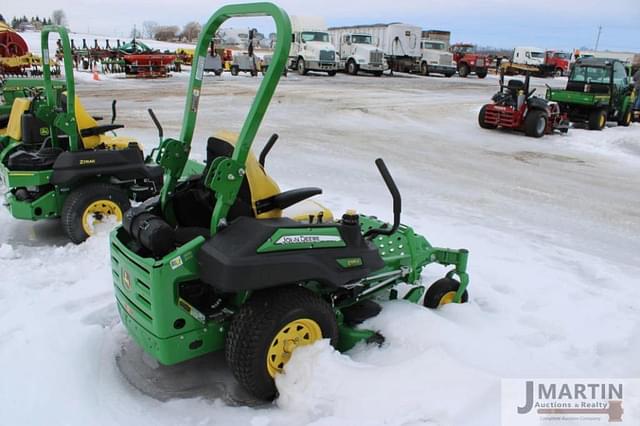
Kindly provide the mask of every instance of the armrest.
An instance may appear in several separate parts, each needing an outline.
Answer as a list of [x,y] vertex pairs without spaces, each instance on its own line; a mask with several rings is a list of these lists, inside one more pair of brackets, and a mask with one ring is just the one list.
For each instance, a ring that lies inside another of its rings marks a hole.
[[124,125],[118,124],[111,124],[105,125],[97,126],[81,130],[80,135],[83,137],[96,136],[117,129],[124,128]]
[[256,202],[256,208],[257,214],[264,213],[276,209],[282,210],[308,198],[322,193],[321,188],[312,187],[307,188],[303,188],[286,191],[276,195]]

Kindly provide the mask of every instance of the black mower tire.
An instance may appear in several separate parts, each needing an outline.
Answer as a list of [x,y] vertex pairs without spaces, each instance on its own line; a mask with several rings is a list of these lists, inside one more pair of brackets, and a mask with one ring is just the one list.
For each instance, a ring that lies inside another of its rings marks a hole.
[[130,207],[130,202],[126,191],[117,186],[105,183],[90,183],[74,189],[65,200],[61,214],[61,220],[63,229],[71,241],[76,244],[80,244],[88,238],[90,234],[86,232],[83,226],[83,222],[85,211],[92,205],[101,201],[107,201],[111,204],[115,204],[120,211],[120,218]]
[[538,138],[542,137],[545,133],[549,117],[545,111],[535,109],[528,112],[525,118],[524,125],[524,130],[526,135],[530,137]]
[[624,127],[628,127],[632,123],[633,115],[631,109],[628,109],[625,114],[623,114],[621,118],[618,122],[619,125]]
[[483,79],[487,76],[488,72],[489,71],[485,68],[479,68],[481,69],[476,69],[476,74],[479,79]]
[[465,78],[469,75],[470,70],[468,65],[463,63],[463,64],[460,65],[458,71],[460,77]]
[[[248,301],[242,305],[233,318],[225,341],[225,355],[227,363],[237,381],[252,395],[263,400],[273,399],[277,392],[274,377],[269,373],[268,358],[269,351],[277,344],[276,336],[283,332],[296,321],[313,321],[321,330],[321,338],[328,338],[333,346],[337,344],[339,332],[336,317],[332,307],[317,294],[307,289],[297,286],[291,286],[255,292]],[[312,343],[312,340],[302,344]],[[282,362],[278,368],[282,368]]]
[[481,109],[478,115],[478,123],[481,128],[486,129],[493,129],[497,128],[497,126],[490,124],[486,123],[485,118],[486,110],[488,105],[484,105]]
[[[460,286],[460,282],[452,278],[445,277],[436,281],[428,288],[423,301],[423,306],[424,306],[430,309],[436,309],[442,305],[448,303],[443,301],[451,293],[456,292]],[[461,303],[467,303],[469,298],[467,290],[465,290],[461,298]]]
[[598,109],[593,111],[589,114],[588,123],[588,130],[596,130],[600,131],[605,127],[607,118],[607,112],[603,109]]

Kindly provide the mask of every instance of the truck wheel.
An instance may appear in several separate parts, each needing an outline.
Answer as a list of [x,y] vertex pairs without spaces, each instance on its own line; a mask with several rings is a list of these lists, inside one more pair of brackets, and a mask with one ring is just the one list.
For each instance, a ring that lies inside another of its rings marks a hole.
[[331,76],[332,77],[336,75],[337,73],[337,71],[335,70],[331,70],[333,71],[327,71],[328,76]]
[[61,218],[63,229],[71,241],[78,244],[84,241],[95,232],[95,225],[111,218],[118,222],[122,220],[123,215],[131,206],[126,192],[117,186],[103,183],[92,183],[80,187],[72,191],[65,201],[62,210]]
[[357,75],[358,73],[358,66],[354,60],[352,59],[350,59],[347,63],[346,69],[347,67],[347,73],[353,75]]
[[422,62],[420,67],[420,71],[421,75],[426,76],[430,75],[429,74],[428,66],[426,62]]
[[489,71],[485,68],[479,68],[481,69],[476,69],[476,74],[478,78],[483,79],[487,76],[488,72]]
[[469,67],[468,65],[463,63],[464,64],[461,64],[458,70],[460,77],[466,78],[469,74]]
[[604,109],[599,109],[593,111],[589,114],[588,125],[589,130],[601,130],[605,127],[607,119],[607,113]]
[[445,76],[446,78],[450,78],[456,73],[452,72],[448,72],[450,73],[446,73]]
[[219,70],[215,70],[214,72],[215,76],[220,76],[222,74],[223,70],[221,69]]
[[545,133],[548,119],[548,115],[544,111],[538,110],[530,110],[527,114],[525,118],[524,125],[525,134],[530,137],[541,138]]
[[557,68],[554,73],[554,76],[557,77],[562,77],[564,73],[563,69],[559,68]]
[[618,122],[618,124],[622,126],[627,127],[631,124],[632,120],[632,114],[633,116],[631,109],[628,109],[627,111],[621,118]]
[[480,127],[484,129],[493,129],[497,128],[497,126],[492,124],[486,123],[485,118],[486,110],[488,105],[484,105],[481,109],[478,116],[478,122]]
[[272,289],[254,293],[248,301],[242,305],[232,320],[225,342],[225,354],[227,363],[236,379],[253,395],[262,399],[272,399],[277,391],[274,380],[276,374],[280,373],[296,348],[327,337],[335,347],[338,339],[338,328],[335,314],[331,306],[318,295],[302,287],[295,286]]
[[[433,283],[428,289],[424,298],[423,305],[428,308],[435,309],[446,304],[453,303],[456,293],[460,286],[460,283],[454,279],[445,277]],[[465,290],[461,298],[461,303],[468,303],[468,292]]]
[[231,68],[231,73],[234,77],[235,76],[239,75],[239,67],[235,65],[234,64]]
[[304,59],[300,58],[299,58],[297,62],[297,70],[300,75],[305,75],[309,72],[308,71],[306,67]]
[[372,74],[377,77],[381,77],[383,74],[383,72],[381,71],[376,71]]

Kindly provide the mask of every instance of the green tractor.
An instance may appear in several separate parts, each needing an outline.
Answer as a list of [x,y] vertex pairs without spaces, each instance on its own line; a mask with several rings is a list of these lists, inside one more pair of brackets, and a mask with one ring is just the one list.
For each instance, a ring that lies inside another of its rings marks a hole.
[[[281,372],[295,349],[323,338],[343,352],[359,342],[380,343],[384,338],[378,332],[359,327],[362,322],[378,314],[382,307],[375,301],[401,299],[433,308],[450,303],[462,303],[468,301],[467,249],[434,248],[424,237],[400,222],[401,196],[383,160],[375,162],[393,198],[393,225],[371,216],[349,211],[336,220],[325,207],[308,199],[322,192],[318,187],[281,191],[265,170],[265,160],[276,138],[271,138],[257,159],[250,149],[285,66],[291,42],[291,26],[288,14],[270,2],[223,6],[205,24],[198,41],[188,87],[181,132],[178,139],[167,138],[160,144],[159,163],[167,170],[161,193],[126,212],[122,225],[111,232],[112,275],[120,318],[130,335],[144,351],[164,365],[172,365],[216,351],[223,351],[234,377],[254,396],[268,400],[276,394],[274,377]],[[189,154],[197,116],[208,43],[226,19],[250,16],[269,16],[274,19],[277,32],[273,61],[262,81],[238,137],[210,137],[207,143],[207,161],[204,171],[179,182]],[[419,280],[424,267],[433,263],[449,267],[446,275],[427,288]]]
[[[75,93],[72,56],[67,31],[64,27],[49,26],[42,29],[41,40],[44,60],[42,80],[6,81],[4,88],[4,99],[12,104],[5,128],[0,130],[0,182],[7,187],[6,204],[14,218],[34,221],[60,217],[65,232],[73,243],[80,243],[93,233],[99,223],[121,218],[130,205],[130,200],[143,201],[157,193],[162,184],[163,171],[150,156],[145,160],[140,145],[131,138],[115,136],[113,131],[124,126],[115,123],[115,100],[112,105],[112,119],[110,124],[99,125],[96,117],[89,115]],[[65,82],[52,81],[48,53],[49,33],[59,33],[64,57]]]
[[590,130],[602,130],[608,121],[615,121],[622,126],[629,126],[632,121],[634,101],[637,95],[634,90],[627,75],[624,64],[618,60],[588,57],[578,59],[573,66],[565,90],[548,88],[546,96],[548,100],[557,102],[560,106],[562,113],[567,113],[571,122],[586,123]]

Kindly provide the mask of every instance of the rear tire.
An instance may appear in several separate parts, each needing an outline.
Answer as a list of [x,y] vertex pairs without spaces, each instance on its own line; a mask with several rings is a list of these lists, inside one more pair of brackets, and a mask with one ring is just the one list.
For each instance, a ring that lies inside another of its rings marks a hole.
[[621,118],[618,122],[619,126],[627,127],[631,125],[633,115],[631,109],[629,109]]
[[458,70],[459,76],[463,78],[466,78],[469,74],[469,67],[468,65],[463,63],[464,64],[461,64]]
[[488,72],[489,71],[485,68],[479,68],[481,69],[476,69],[476,74],[479,79],[483,79],[487,76]]
[[[453,297],[461,285],[457,280],[445,277],[435,282],[428,288],[423,301],[424,306],[431,309],[435,309],[443,305],[453,302]],[[468,293],[466,289],[461,298],[461,303],[468,303]]]
[[527,114],[525,118],[524,125],[525,134],[530,137],[538,138],[542,137],[545,133],[547,126],[548,119],[548,115],[544,111],[538,110],[530,110]]
[[592,111],[589,115],[588,124],[589,130],[596,130],[600,131],[605,127],[607,118],[607,111],[600,109]]
[[497,128],[497,126],[492,124],[486,123],[485,118],[486,110],[488,105],[484,105],[481,109],[478,116],[478,122],[480,127],[484,129],[493,129]]
[[225,343],[225,354],[227,362],[235,378],[255,397],[263,399],[272,399],[277,393],[274,377],[284,366],[295,348],[323,338],[329,338],[332,345],[336,346],[338,339],[338,327],[334,311],[320,296],[302,287],[294,286],[266,290],[254,293],[248,301],[242,305],[232,320]]
[[124,214],[130,207],[130,203],[126,192],[120,188],[114,185],[103,183],[92,183],[80,187],[72,191],[65,201],[61,213],[62,226],[64,231],[72,242],[78,244],[84,241],[92,234],[91,229],[96,221],[100,223],[102,214],[114,215],[117,220],[121,221]]

